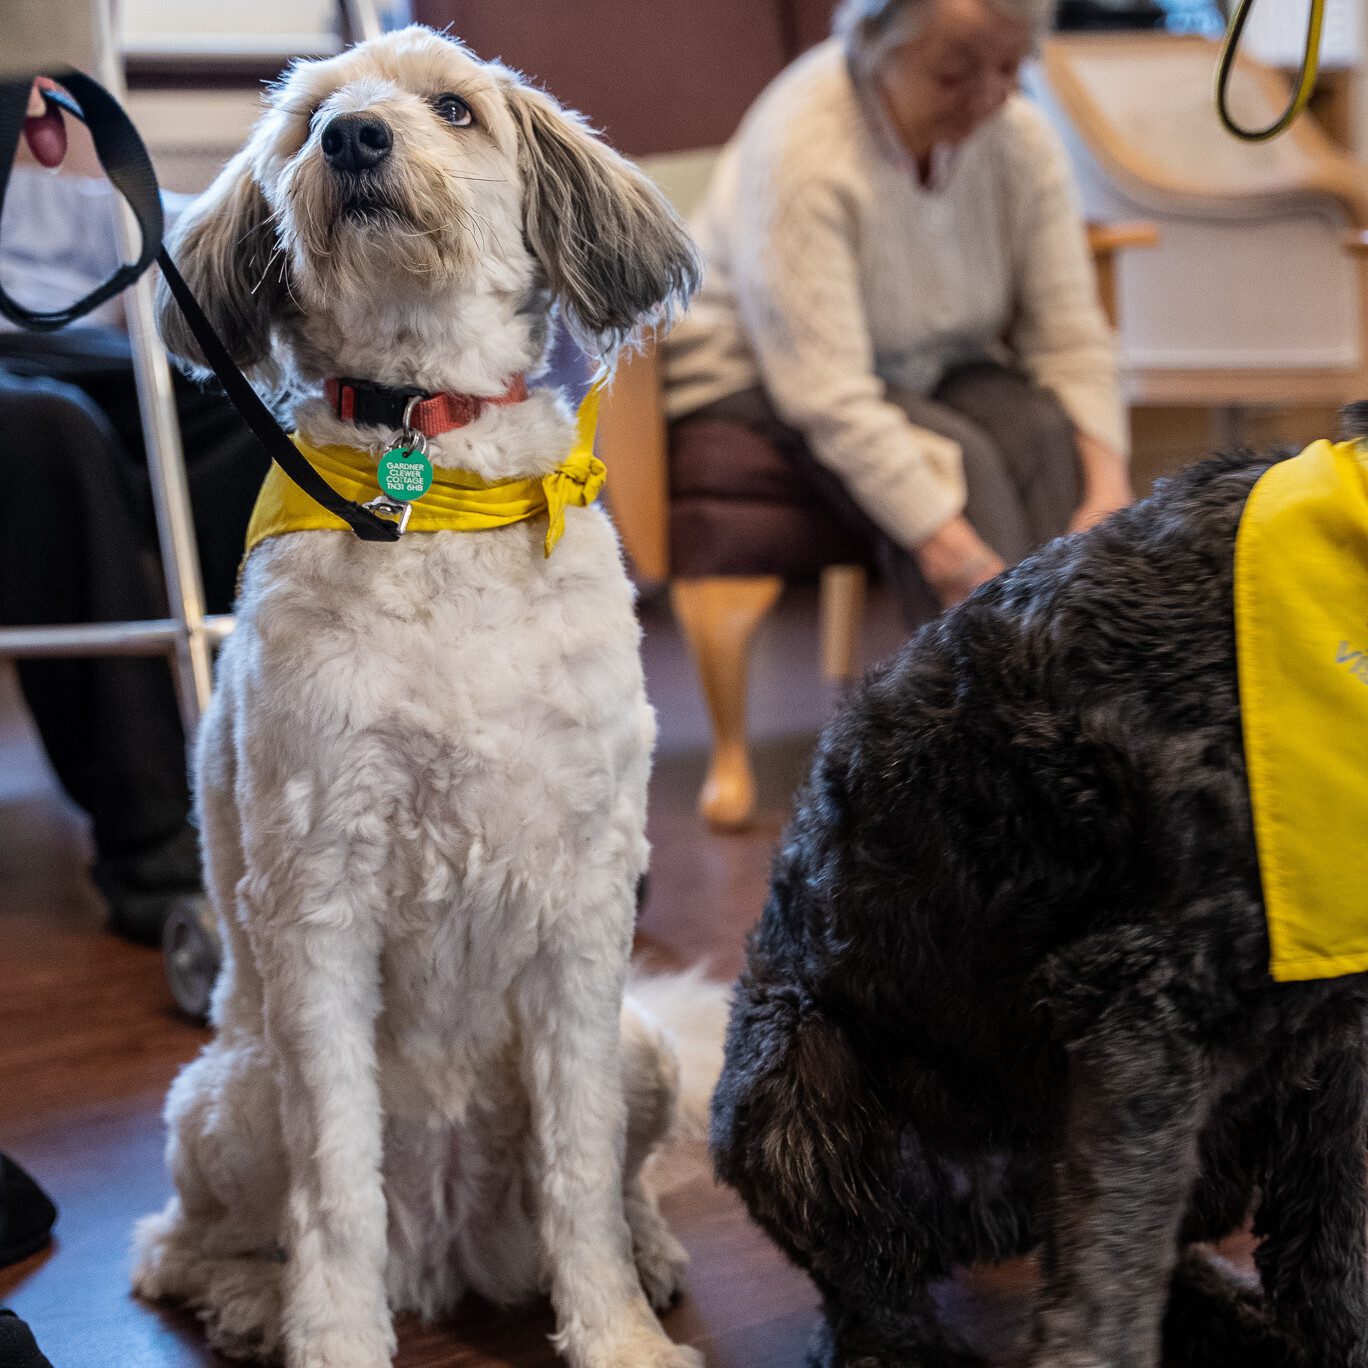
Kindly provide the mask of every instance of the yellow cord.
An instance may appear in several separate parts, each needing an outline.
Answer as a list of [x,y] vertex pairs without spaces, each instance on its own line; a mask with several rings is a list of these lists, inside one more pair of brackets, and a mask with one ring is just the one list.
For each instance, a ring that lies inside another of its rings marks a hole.
[[1253,142],[1267,141],[1282,133],[1307,106],[1317,80],[1325,4],[1325,0],[1311,0],[1306,46],[1296,91],[1286,110],[1272,123],[1261,129],[1248,129],[1237,124],[1227,105],[1228,86],[1242,32],[1254,0],[1238,0],[1222,46],[1216,75],[1215,100],[1218,115],[1225,129],[1238,138]]

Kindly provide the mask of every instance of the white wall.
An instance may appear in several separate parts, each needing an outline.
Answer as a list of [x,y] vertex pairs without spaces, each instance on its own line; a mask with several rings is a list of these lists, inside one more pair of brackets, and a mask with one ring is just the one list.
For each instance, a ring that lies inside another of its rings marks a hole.
[[[1367,55],[1362,50],[1357,64],[1354,97],[1354,110],[1353,149],[1359,160],[1368,162],[1368,61],[1364,60]],[[1364,47],[1368,49],[1368,0],[1353,0],[1358,9],[1359,33],[1364,36]]]
[[[125,47],[134,52],[288,53],[295,55],[317,55],[336,50],[339,9],[338,0],[118,0],[118,19]],[[384,27],[406,21],[408,0],[374,0],[374,7]]]

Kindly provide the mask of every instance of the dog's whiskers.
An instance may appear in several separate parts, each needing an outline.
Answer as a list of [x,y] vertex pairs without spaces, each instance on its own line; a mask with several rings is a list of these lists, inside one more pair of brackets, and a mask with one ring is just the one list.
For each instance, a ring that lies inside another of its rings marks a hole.
[[[296,309],[303,313],[302,306],[294,292],[292,278],[287,269],[287,261],[283,244],[277,248],[267,266],[279,260],[279,280],[289,298]],[[265,278],[263,274],[263,282]]]
[[480,251],[487,252],[488,246],[484,230],[488,225],[487,220],[470,208],[462,206],[457,210],[463,221],[468,220],[474,234],[478,239]]
[[[271,268],[282,254],[282,249],[278,246],[271,254],[266,262],[261,275],[248,293],[255,296],[261,286],[265,283]],[[281,279],[283,284],[285,280],[282,262]]]

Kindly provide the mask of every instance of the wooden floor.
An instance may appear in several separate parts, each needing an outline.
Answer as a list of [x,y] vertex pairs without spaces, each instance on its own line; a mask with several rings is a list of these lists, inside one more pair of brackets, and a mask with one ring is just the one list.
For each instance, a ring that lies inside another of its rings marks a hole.
[[[50,1191],[62,1210],[52,1250],[0,1274],[0,1298],[30,1322],[56,1368],[182,1368],[222,1362],[206,1350],[193,1317],[136,1303],[128,1293],[128,1235],[136,1218],[161,1206],[168,1194],[159,1111],[169,1081],[207,1036],[175,1014],[164,985],[159,954],[125,944],[102,931],[102,911],[85,878],[86,838],[81,817],[56,792],[6,673],[0,669],[0,1148],[18,1158]],[[640,935],[641,948],[653,961],[681,965],[705,958],[719,976],[735,974],[745,935],[761,910],[770,854],[792,790],[834,696],[816,678],[811,598],[793,595],[761,633],[755,664],[754,710],[763,810],[754,832],[719,838],[703,830],[691,810],[703,767],[706,727],[691,668],[667,615],[646,609],[648,685],[661,718],[661,744],[651,795],[652,883]],[[736,1201],[712,1183],[701,1153],[676,1166],[664,1209],[693,1256],[685,1296],[665,1320],[671,1336],[700,1347],[712,1368],[798,1368],[814,1317],[812,1291],[748,1222]],[[401,1324],[399,1368],[531,1368],[556,1362],[546,1339],[553,1326],[545,1307],[511,1317],[470,1305],[449,1325]],[[946,1319],[999,1364],[1016,1360],[1032,1270],[1022,1265],[968,1275],[943,1290]],[[870,659],[895,647],[902,633],[887,603],[877,601],[865,637]]]

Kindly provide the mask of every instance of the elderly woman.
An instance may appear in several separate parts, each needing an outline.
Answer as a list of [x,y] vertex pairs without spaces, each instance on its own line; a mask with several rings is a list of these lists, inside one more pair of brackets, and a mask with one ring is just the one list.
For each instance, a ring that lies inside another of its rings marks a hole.
[[673,461],[694,459],[694,436],[733,423],[779,450],[794,481],[807,481],[843,523],[872,545],[914,626],[1054,535],[1091,524],[1131,497],[1111,333],[1103,316],[1063,151],[1041,116],[1016,92],[1018,69],[1052,10],[1051,0],[847,0],[837,15],[835,36],[784,71],[756,102],[725,152],[696,224],[707,267],[703,289],[666,343],[665,376]]

